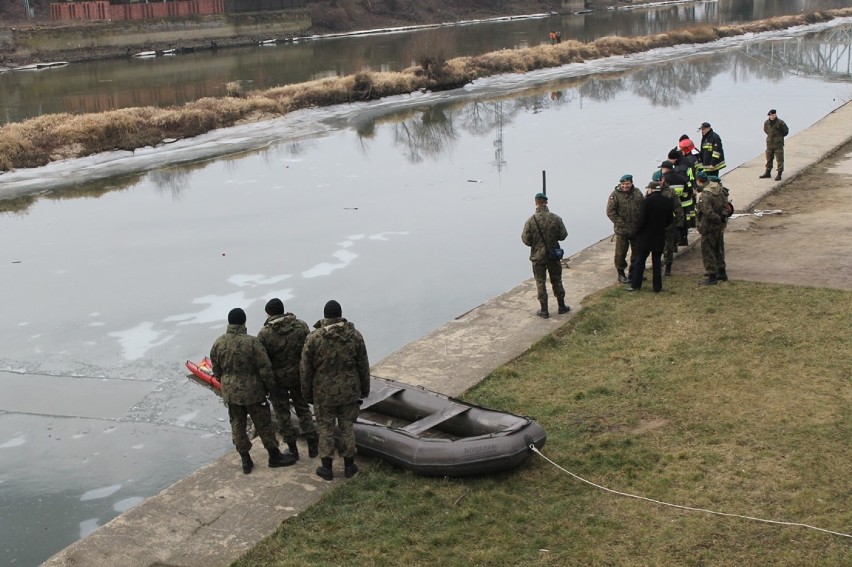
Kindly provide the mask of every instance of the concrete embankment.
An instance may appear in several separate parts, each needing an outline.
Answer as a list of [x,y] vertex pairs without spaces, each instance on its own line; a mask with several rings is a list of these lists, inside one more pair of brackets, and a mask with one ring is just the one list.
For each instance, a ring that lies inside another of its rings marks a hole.
[[[237,456],[232,452],[132,509],[46,561],[46,566],[147,566],[162,565],[212,567],[228,565],[286,520],[319,500],[329,490],[344,480],[322,481],[312,473],[318,461],[304,458],[295,466],[284,469],[269,469],[261,465],[249,476],[241,474]],[[429,335],[402,348],[373,367],[373,374],[419,385],[451,395],[461,394],[501,365],[525,352],[532,344],[567,322],[571,314],[543,320],[533,315],[537,305],[534,281],[530,280],[464,314]],[[852,104],[847,104],[787,141],[785,179],[781,183],[757,178],[765,166],[762,154],[729,172],[724,178],[726,185],[736,188],[735,201],[738,211],[746,211],[780,185],[790,182],[852,140]],[[564,277],[569,302],[576,313],[584,297],[615,283],[611,243],[607,238],[573,256]],[[264,450],[257,444],[254,457],[258,465],[265,462]],[[561,205],[554,200],[552,209],[558,213]],[[815,225],[809,231],[830,230]],[[837,183],[846,183],[845,177],[839,176]],[[342,478],[342,471],[335,470],[336,477]],[[693,248],[684,259],[697,253]]]
[[23,27],[0,30],[0,62],[20,64],[33,61],[61,60],[76,61],[131,55],[139,51],[160,49],[195,50],[223,47],[255,45],[260,41],[272,39],[282,40],[305,35],[312,26],[310,15],[304,9],[284,12],[273,12],[259,16],[255,14],[222,16],[206,16],[193,19],[109,22],[90,22],[76,25],[41,27]]

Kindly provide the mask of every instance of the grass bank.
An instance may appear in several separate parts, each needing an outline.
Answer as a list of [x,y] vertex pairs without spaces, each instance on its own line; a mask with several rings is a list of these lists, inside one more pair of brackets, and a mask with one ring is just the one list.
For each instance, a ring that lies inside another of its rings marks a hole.
[[46,115],[0,127],[0,171],[41,166],[58,159],[80,157],[111,150],[130,150],[159,144],[166,140],[188,138],[219,128],[283,115],[298,109],[369,100],[421,90],[446,90],[460,87],[478,78],[505,73],[520,73],[616,55],[623,55],[682,44],[709,43],[722,38],[786,28],[852,16],[852,7],[817,13],[780,17],[739,25],[713,27],[705,26],[648,36],[629,38],[610,36],[587,43],[570,40],[557,45],[543,45],[517,50],[503,50],[482,55],[446,60],[439,46],[425,46],[417,57],[418,65],[400,72],[388,73],[365,70],[350,76],[322,79],[309,82],[244,93],[235,87],[228,90],[235,96],[202,99],[178,107],[158,108],[154,107],[130,108],[83,115],[59,114]]
[[[801,522],[845,534],[852,532],[852,482],[850,476],[852,425],[852,334],[852,293],[834,290],[738,282],[698,290],[693,278],[668,278],[665,294],[626,294],[617,286],[589,297],[582,312],[519,359],[499,369],[466,396],[470,401],[536,417],[550,435],[542,453],[569,471],[608,488],[672,503],[774,520]],[[852,556],[851,539],[812,530],[686,511],[612,494],[577,481],[534,454],[523,466],[511,472],[479,478],[451,479],[417,477],[382,463],[364,467],[359,477],[339,486],[314,507],[292,519],[235,564],[240,567],[278,565],[737,565],[848,565]]]

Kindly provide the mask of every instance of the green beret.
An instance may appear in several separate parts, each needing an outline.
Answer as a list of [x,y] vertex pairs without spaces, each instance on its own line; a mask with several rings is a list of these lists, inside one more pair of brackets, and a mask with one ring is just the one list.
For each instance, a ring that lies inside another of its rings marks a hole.
[[547,195],[541,192],[540,192],[535,195],[535,199],[539,199],[547,201],[548,199]]
[[696,179],[704,181],[708,181],[708,175],[703,171],[699,171],[696,175]]
[[630,174],[625,174],[620,178],[619,182],[633,181],[633,176]]
[[719,182],[722,180],[717,176],[708,176],[708,180],[712,182]]
[[652,180],[656,182],[658,182],[662,180],[662,174],[661,170],[656,170],[652,175]]

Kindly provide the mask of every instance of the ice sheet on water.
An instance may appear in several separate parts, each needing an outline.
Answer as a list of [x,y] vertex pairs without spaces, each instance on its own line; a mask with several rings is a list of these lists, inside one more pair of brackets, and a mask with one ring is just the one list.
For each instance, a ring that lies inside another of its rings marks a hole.
[[126,360],[136,360],[143,357],[150,348],[163,345],[173,338],[174,334],[168,334],[164,331],[158,331],[154,329],[154,323],[145,321],[133,328],[122,331],[110,332],[108,336],[116,338],[122,348],[122,354]]
[[292,274],[286,274],[271,276],[267,276],[263,274],[237,274],[230,276],[227,280],[228,282],[239,287],[255,287],[261,285],[266,285],[278,283],[292,277]]
[[93,489],[81,494],[80,501],[85,501],[101,499],[111,496],[117,492],[122,488],[122,484],[115,484],[109,486]]
[[113,508],[116,512],[121,513],[125,512],[136,505],[142,502],[145,498],[137,496],[138,497],[131,497],[120,500],[114,503]]
[[17,436],[3,443],[0,443],[0,449],[11,448],[21,446],[26,443],[26,439],[24,435],[19,432],[16,434]]
[[80,531],[80,538],[85,537],[95,531],[100,526],[98,517],[82,521],[79,525]]

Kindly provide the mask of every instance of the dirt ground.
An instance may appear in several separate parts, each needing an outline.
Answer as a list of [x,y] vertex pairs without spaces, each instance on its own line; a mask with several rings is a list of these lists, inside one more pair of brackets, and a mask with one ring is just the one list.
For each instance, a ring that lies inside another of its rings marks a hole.
[[[852,142],[830,157],[817,164],[798,177],[784,184],[754,207],[755,211],[781,210],[781,213],[761,216],[749,215],[732,218],[725,235],[726,268],[730,279],[813,286],[852,290],[852,185]],[[676,275],[695,275],[696,279],[702,279],[703,271],[699,246],[693,246],[690,251],[675,260],[673,271]],[[736,206],[736,188],[731,186],[731,194]]]

